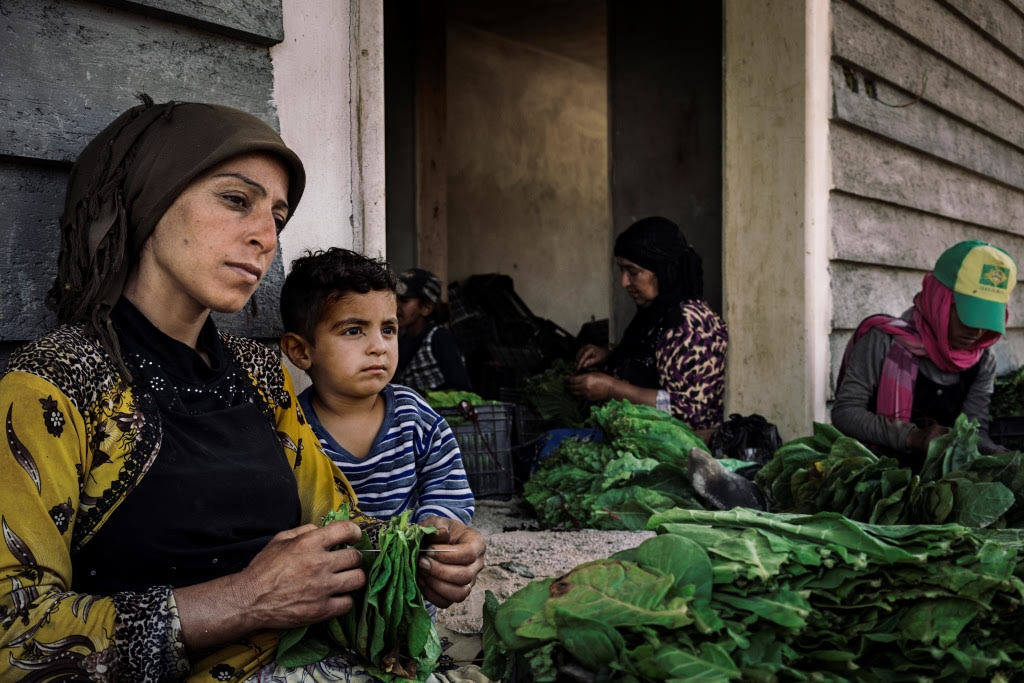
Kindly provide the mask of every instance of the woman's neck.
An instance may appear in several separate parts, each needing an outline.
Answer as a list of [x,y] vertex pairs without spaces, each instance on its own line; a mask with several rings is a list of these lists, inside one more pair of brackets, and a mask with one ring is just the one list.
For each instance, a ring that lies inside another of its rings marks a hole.
[[130,302],[161,332],[193,349],[197,348],[198,337],[210,313],[210,309],[184,306],[177,302],[149,295],[141,289],[132,287],[130,282],[125,288],[123,296]]

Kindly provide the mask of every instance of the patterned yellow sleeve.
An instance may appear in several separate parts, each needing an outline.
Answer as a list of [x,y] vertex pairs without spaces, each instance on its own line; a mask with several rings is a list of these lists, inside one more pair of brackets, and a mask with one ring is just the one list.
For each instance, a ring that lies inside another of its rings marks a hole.
[[[301,410],[291,377],[283,365],[285,390],[290,398],[289,405],[285,406],[280,401],[277,406],[277,430],[291,461],[297,481],[299,494],[302,504],[302,523],[320,524],[324,515],[346,502],[356,503],[356,495],[345,476],[338,467],[323,451],[319,442]],[[358,523],[367,518],[358,512],[353,516]]]
[[[71,544],[84,480],[89,475],[92,464],[85,420],[76,406],[50,382],[27,372],[10,372],[0,380],[0,418],[4,423],[4,437],[0,443],[0,524],[4,541],[0,551],[0,680],[19,680],[32,677],[106,680],[119,677],[147,680],[154,671],[148,667],[170,665],[157,675],[165,676],[185,664],[180,647],[167,647],[168,626],[177,621],[166,589],[154,589],[151,594],[124,594],[102,597],[72,592]],[[145,623],[154,625],[156,636],[146,643],[132,642],[122,629],[129,624],[148,636]]]

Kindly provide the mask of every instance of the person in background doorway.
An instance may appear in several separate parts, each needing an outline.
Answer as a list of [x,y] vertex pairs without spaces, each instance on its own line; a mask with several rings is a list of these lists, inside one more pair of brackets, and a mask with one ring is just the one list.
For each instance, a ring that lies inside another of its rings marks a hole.
[[872,315],[861,322],[846,348],[837,383],[836,397],[831,413],[833,425],[844,433],[913,467],[921,466],[931,440],[947,431],[961,412],[979,422],[979,450],[984,454],[1004,450],[988,437],[988,410],[993,388],[996,361],[990,347],[1004,334],[1010,295],[1017,281],[1017,265],[1004,249],[976,240],[961,242],[943,252],[931,272],[927,273],[912,306],[899,317]]
[[438,390],[451,390],[472,391],[471,382],[455,337],[443,324],[447,317],[447,308],[441,300],[441,283],[436,275],[427,270],[412,268],[399,275],[397,288],[399,333],[398,364],[394,381],[413,388],[422,393]]
[[648,217],[634,223],[617,237],[614,249],[615,260],[621,272],[621,285],[637,303],[637,311],[614,350],[588,344],[579,349],[576,359],[577,370],[596,368],[602,370],[577,374],[567,379],[570,392],[594,403],[616,398],[653,406],[678,418],[706,438],[723,421],[726,353],[728,340],[726,324],[703,300],[703,271],[700,257],[687,242],[676,224],[663,217]]

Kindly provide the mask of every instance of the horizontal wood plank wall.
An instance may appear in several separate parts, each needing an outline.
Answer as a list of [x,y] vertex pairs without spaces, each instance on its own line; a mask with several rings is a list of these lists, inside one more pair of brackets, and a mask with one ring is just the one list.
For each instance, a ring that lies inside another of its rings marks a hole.
[[[832,74],[833,108],[830,126],[833,189],[830,195],[832,310],[832,387],[848,339],[859,321],[873,313],[899,314],[910,305],[924,275],[945,248],[964,239],[981,239],[1000,245],[1024,263],[1024,0],[832,0]],[[1014,306],[1006,338],[996,348],[1000,372],[1015,369],[1024,359],[1024,287],[1013,293]]]
[[[55,320],[42,302],[55,274],[64,186],[71,163],[89,140],[125,109],[137,104],[136,93],[145,91],[158,102],[174,99],[214,102],[245,109],[277,128],[271,60],[267,46],[282,40],[281,0],[220,0],[216,5],[200,0],[142,0],[135,2],[4,0],[0,26],[4,36],[3,61],[0,71],[0,273],[0,368],[12,348],[53,326]],[[281,326],[276,303],[284,272],[278,259],[249,306],[238,314],[217,317],[222,328],[238,334],[267,338],[276,337]]]

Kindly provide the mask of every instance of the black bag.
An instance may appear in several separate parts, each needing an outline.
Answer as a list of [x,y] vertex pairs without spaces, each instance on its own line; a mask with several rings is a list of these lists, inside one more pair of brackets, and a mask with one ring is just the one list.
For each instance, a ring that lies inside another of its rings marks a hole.
[[715,431],[708,443],[714,458],[729,458],[747,461],[761,465],[765,464],[772,458],[774,453],[783,443],[776,426],[766,420],[763,416],[756,414],[745,416],[738,414],[731,414],[728,419]]

